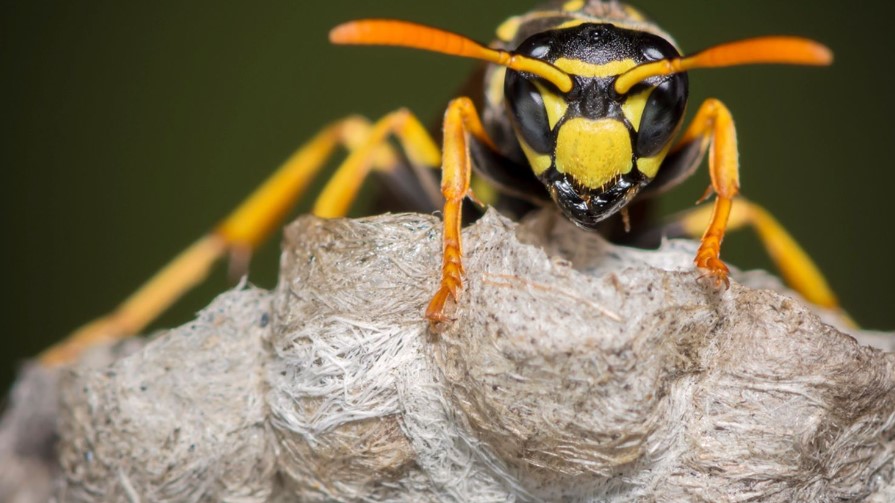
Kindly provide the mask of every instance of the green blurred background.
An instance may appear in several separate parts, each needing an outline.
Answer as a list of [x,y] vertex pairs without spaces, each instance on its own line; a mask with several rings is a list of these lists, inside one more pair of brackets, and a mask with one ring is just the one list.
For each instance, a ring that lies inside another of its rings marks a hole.
[[[327,29],[342,21],[360,17],[396,17],[428,23],[488,41],[500,20],[533,6],[525,0],[428,2],[417,0],[358,2],[124,2],[99,0],[90,2],[4,2],[0,10],[0,85],[2,89],[2,193],[4,294],[0,348],[0,384],[4,390],[17,365],[82,323],[112,308],[175,253],[206,231],[298,145],[325,122],[355,112],[375,117],[399,106],[408,106],[426,121],[434,121],[475,63],[407,49],[329,47]],[[864,2],[848,8],[840,1],[769,1],[644,0],[637,5],[673,35],[687,52],[720,42],[762,34],[791,33],[814,37],[832,46],[838,59],[832,68],[758,67],[700,71],[691,75],[691,111],[710,94],[726,101],[737,120],[741,150],[743,192],[773,210],[818,260],[848,310],[866,327],[893,329],[892,200],[895,163],[887,149],[895,146],[895,101],[889,88],[893,21],[884,1]],[[209,281],[153,326],[178,325],[229,285],[220,267]],[[749,231],[728,238],[724,258],[744,268],[767,267],[769,263]],[[262,286],[273,286],[277,259],[277,237],[254,260],[251,279]],[[665,202],[668,212],[690,206],[708,183],[704,170]]]

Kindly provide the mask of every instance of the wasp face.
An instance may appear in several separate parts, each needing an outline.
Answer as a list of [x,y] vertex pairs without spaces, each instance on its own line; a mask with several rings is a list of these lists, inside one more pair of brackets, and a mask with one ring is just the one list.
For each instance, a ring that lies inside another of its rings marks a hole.
[[584,227],[593,227],[622,208],[655,176],[681,122],[686,103],[688,84],[686,75],[682,73],[648,79],[621,96],[612,87],[617,76],[642,63],[680,56],[668,40],[649,33],[622,29],[610,24],[585,23],[568,28],[551,30],[533,35],[522,43],[516,52],[546,61],[574,76],[574,87],[564,94],[549,83],[533,75],[507,70],[504,91],[517,138],[535,173],[545,185],[556,203],[572,222]]

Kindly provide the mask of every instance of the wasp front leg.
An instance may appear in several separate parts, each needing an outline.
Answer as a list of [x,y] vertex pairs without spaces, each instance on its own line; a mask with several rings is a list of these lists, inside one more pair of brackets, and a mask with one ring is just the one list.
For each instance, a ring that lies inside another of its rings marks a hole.
[[[794,238],[772,214],[762,206],[738,196],[734,201],[728,224],[728,231],[748,226],[752,227],[788,286],[794,290],[811,303],[838,313],[845,322],[853,326],[858,326],[840,306],[836,296],[820,269]],[[665,234],[698,237],[711,219],[710,208],[697,208],[686,212],[676,218],[674,222],[665,228]]]
[[470,193],[470,183],[472,171],[468,141],[470,134],[491,149],[495,149],[494,145],[485,132],[474,105],[469,98],[462,97],[453,100],[449,105],[445,114],[443,130],[444,131],[441,190],[445,200],[443,212],[443,253],[442,272],[439,289],[431,300],[426,311],[426,318],[433,323],[447,321],[444,311],[448,298],[457,300],[462,284],[463,275],[461,234],[462,226],[462,202]]
[[[722,231],[729,231],[749,226],[754,230],[788,286],[814,304],[840,313],[841,317],[852,325],[857,326],[840,307],[836,296],[820,269],[794,238],[771,213],[761,206],[738,195],[732,202],[726,224]],[[666,157],[658,174],[644,192],[648,196],[659,194],[678,184],[695,172],[707,150],[713,133],[708,127],[702,126],[704,131],[709,130],[707,134],[700,134],[695,125]],[[706,235],[706,229],[712,228],[717,213],[714,207],[702,206],[685,211],[673,217],[671,223],[662,226],[661,233],[666,236],[696,238]],[[724,154],[736,157],[735,151]],[[731,123],[729,135],[734,135]],[[724,120],[731,120],[728,112]],[[732,169],[736,176],[736,165]]]
[[726,106],[717,99],[708,99],[700,107],[692,123],[679,142],[682,146],[699,141],[703,146],[708,142],[708,156],[711,184],[700,201],[707,199],[713,191],[716,196],[711,217],[702,237],[694,262],[717,286],[729,285],[729,270],[720,258],[720,248],[724,237],[734,197],[739,193],[739,167],[736,132],[732,117]]

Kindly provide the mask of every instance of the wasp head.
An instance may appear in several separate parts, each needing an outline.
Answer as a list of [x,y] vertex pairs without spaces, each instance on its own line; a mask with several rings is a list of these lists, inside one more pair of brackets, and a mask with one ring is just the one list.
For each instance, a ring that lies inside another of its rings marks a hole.
[[646,32],[623,29],[610,24],[583,23],[570,27],[539,32],[527,39],[513,52],[550,63],[572,77],[574,84],[566,93],[538,76],[514,70],[507,70],[504,92],[516,136],[535,173],[544,184],[559,207],[573,222],[584,227],[592,227],[621,209],[655,176],[681,123],[686,104],[688,84],[685,72],[646,79],[623,94],[617,93],[612,86],[619,75],[643,63],[679,57],[678,51],[665,38]]

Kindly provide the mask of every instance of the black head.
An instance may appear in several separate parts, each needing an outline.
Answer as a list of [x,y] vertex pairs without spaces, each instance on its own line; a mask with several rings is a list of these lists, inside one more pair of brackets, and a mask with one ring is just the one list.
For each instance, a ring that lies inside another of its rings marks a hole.
[[535,34],[524,41],[514,52],[550,63],[573,77],[574,84],[569,92],[563,92],[539,76],[507,69],[504,92],[516,136],[533,169],[563,212],[578,225],[592,227],[621,209],[655,176],[681,123],[687,100],[688,81],[685,73],[647,78],[622,95],[612,88],[616,78],[627,70],[647,62],[680,57],[679,53],[670,42],[654,34],[620,28],[611,24],[584,23],[567,28],[553,29]]

